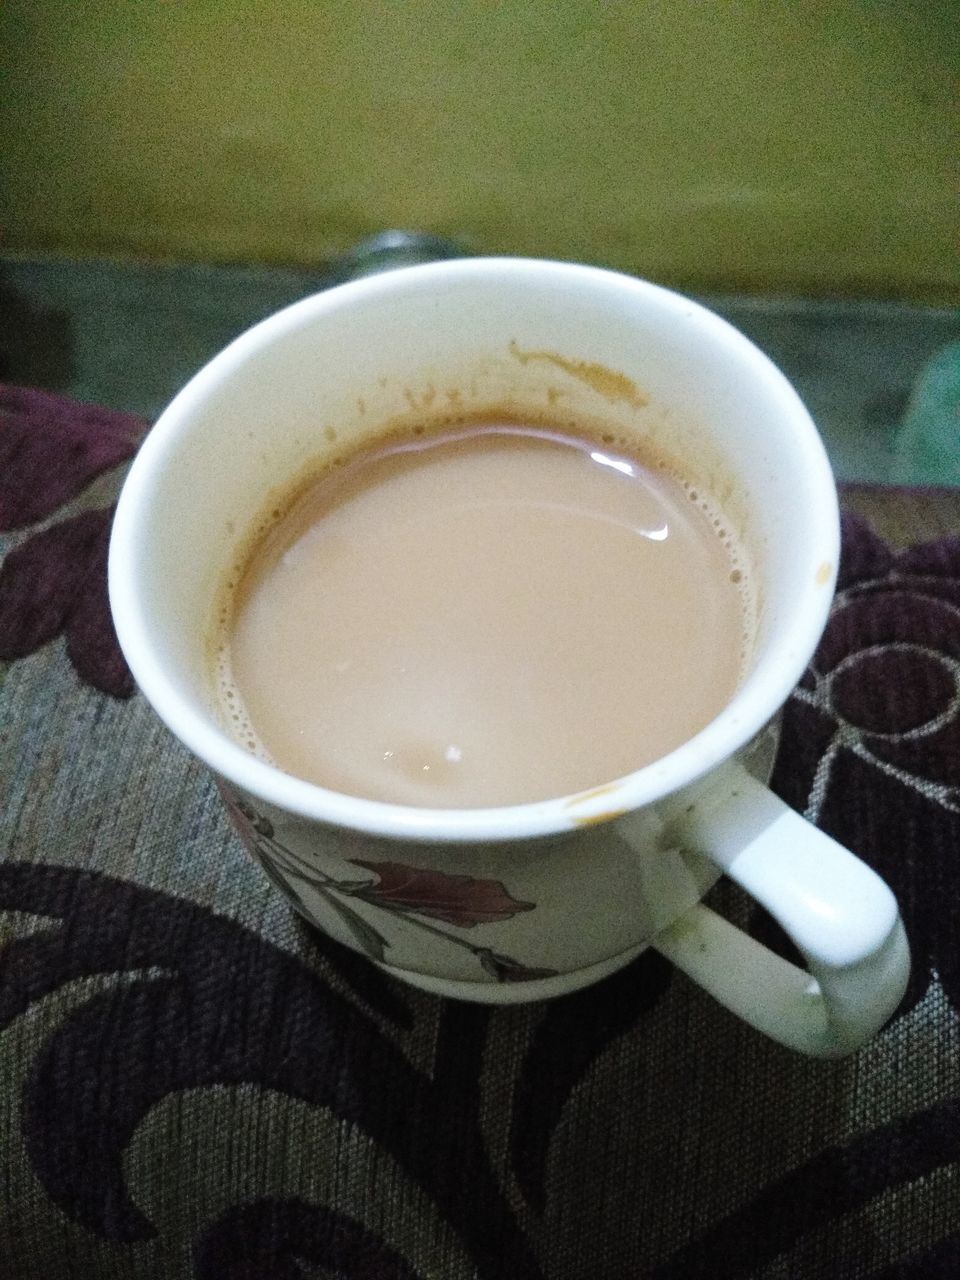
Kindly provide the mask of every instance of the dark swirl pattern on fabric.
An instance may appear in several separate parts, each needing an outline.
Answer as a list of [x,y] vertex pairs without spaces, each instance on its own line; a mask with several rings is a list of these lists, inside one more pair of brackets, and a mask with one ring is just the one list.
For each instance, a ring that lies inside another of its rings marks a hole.
[[[156,1228],[139,1210],[123,1180],[122,1154],[138,1123],[162,1097],[190,1087],[250,1081],[324,1107],[367,1132],[430,1193],[471,1247],[481,1273],[493,1278],[506,1261],[517,1278],[541,1274],[493,1177],[472,1108],[463,1105],[463,1093],[480,1062],[477,1056],[465,1061],[459,1036],[452,1070],[445,1070],[446,1055],[439,1053],[432,1080],[423,1076],[367,1021],[303,966],[238,927],[187,902],[87,873],[11,864],[0,867],[0,904],[71,922],[11,943],[4,954],[0,1029],[53,989],[83,975],[117,970],[139,975],[135,981],[93,998],[64,1020],[36,1055],[24,1100],[24,1132],[33,1168],[59,1209],[110,1240],[131,1242],[152,1236]],[[464,1012],[452,1006],[450,1018],[462,1023]],[[484,1204],[482,1222],[475,1213],[476,1203]]]
[[422,1274],[414,1271],[398,1254],[348,1218],[324,1208],[298,1201],[261,1200],[232,1208],[204,1231],[196,1250],[196,1274],[199,1280],[274,1280],[302,1280],[304,1272],[300,1265],[324,1268],[327,1274],[348,1276],[353,1280],[422,1280]]
[[786,710],[783,733],[790,750],[782,751],[772,784],[790,804],[869,862],[888,881],[898,899],[912,948],[913,974],[901,1012],[917,1005],[935,971],[955,1008],[960,1009],[960,801],[960,538],[943,539],[896,554],[862,521],[847,516],[844,523],[844,554],[836,599],[827,629],[809,670]]
[[98,689],[118,697],[131,697],[135,686],[115,635],[107,595],[107,554],[114,507],[102,506],[68,515],[43,528],[30,529],[82,495],[94,480],[133,457],[148,424],[135,415],[81,403],[38,389],[0,384],[0,531],[23,530],[0,564],[0,661],[25,657],[64,632],[67,638],[67,653],[79,676]]
[[[129,424],[118,423],[114,454],[96,451],[37,498],[54,522],[16,535],[35,561],[16,589],[49,606],[45,625],[0,607],[23,653],[4,684],[0,747],[0,1274],[19,1280],[243,1280],[344,1275],[399,1280],[714,1280],[953,1280],[960,1260],[960,538],[942,536],[896,552],[860,519],[846,518],[838,598],[817,655],[785,710],[774,789],[885,875],[902,904],[915,962],[910,990],[888,1029],[855,1057],[834,1064],[802,1059],[754,1034],[650,952],[598,986],[551,1003],[495,1009],[445,1002],[400,985],[362,957],[293,919],[227,827],[209,778],[155,725],[139,698],[120,703],[80,683],[64,656],[84,661],[77,565],[61,575],[74,536],[102,538],[108,513],[64,533],[50,504],[130,447]],[[481,950],[483,921],[526,908],[500,881],[425,875],[408,848],[390,861],[362,865],[331,893],[444,930],[455,925]],[[777,946],[777,931],[730,886],[718,885],[713,902]],[[261,818],[238,824],[265,868],[285,853]],[[59,627],[78,639],[67,656],[42,641]],[[93,661],[101,688],[110,683],[102,649]],[[501,981],[524,978],[493,957]],[[97,638],[103,598],[88,605]],[[39,508],[16,507],[16,520],[34,520]]]

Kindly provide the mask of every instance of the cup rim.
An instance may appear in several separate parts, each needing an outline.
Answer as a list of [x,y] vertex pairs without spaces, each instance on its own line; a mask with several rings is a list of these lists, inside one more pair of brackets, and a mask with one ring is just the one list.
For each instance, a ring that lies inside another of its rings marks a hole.
[[[704,305],[661,285],[602,268],[551,260],[510,257],[474,257],[419,264],[351,281],[303,298],[250,327],[201,368],[160,415],[135,457],[118,500],[109,549],[108,572],[109,598],[119,642],[138,686],[168,729],[219,777],[272,806],[308,820],[386,838],[429,843],[486,843],[548,836],[613,819],[656,802],[694,782],[744,747],[780,709],[801,677],[825,627],[832,599],[840,548],[838,494],[822,440],[796,391],[772,361],[741,332]],[[140,514],[149,507],[151,479],[207,395],[256,352],[325,312],[360,304],[367,295],[431,285],[432,281],[491,274],[554,277],[559,272],[587,283],[598,278],[672,311],[679,309],[739,351],[756,375],[768,380],[802,440],[814,500],[809,511],[811,573],[792,603],[787,648],[762,658],[723,710],[705,727],[675,750],[635,771],[586,790],[554,798],[500,807],[443,809],[388,803],[344,794],[301,780],[250,754],[184,695],[153,644],[144,597],[138,586]]]

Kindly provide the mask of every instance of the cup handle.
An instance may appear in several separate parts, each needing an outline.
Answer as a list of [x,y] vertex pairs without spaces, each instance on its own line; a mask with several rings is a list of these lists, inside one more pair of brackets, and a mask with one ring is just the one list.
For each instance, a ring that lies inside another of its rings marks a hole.
[[695,850],[707,856],[770,912],[806,959],[808,972],[788,962],[700,903],[655,937],[652,945],[739,1017],[780,1043],[806,1054],[827,1058],[847,1055],[872,1037],[894,1012],[906,989],[910,968],[909,948],[894,896],[884,881],[854,855],[797,814],[738,764],[729,764],[710,776],[704,789],[683,792],[667,817],[666,840],[672,846]]

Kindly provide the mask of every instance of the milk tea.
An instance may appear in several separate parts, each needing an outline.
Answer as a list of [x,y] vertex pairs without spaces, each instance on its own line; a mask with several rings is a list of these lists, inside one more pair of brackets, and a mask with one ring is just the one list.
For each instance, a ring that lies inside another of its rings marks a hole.
[[684,743],[718,715],[738,686],[748,653],[753,618],[749,567],[718,510],[675,475],[646,466],[617,444],[539,425],[482,419],[453,428],[385,439],[320,470],[255,545],[229,603],[218,651],[225,721],[241,742],[296,777],[351,795],[407,805],[454,808],[512,805],[555,797],[603,784],[650,763]]

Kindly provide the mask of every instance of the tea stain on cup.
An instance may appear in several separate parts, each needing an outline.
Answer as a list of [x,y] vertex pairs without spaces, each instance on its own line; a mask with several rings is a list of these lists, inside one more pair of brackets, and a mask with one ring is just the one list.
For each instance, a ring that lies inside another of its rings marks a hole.
[[[617,794],[620,788],[617,782],[602,785],[573,795],[565,803],[565,808],[570,809],[576,808],[600,798]],[[613,821],[625,815],[628,810],[621,808],[612,808],[584,815],[573,815],[570,820],[574,826],[583,828]]]
[[825,586],[830,582],[834,568],[830,562],[824,561],[819,567],[815,576],[815,581],[818,586]]
[[575,359],[547,350],[523,350],[513,338],[507,346],[511,354],[523,367],[532,361],[544,362],[556,366],[571,376],[583,382],[610,402],[625,402],[637,408],[645,408],[649,403],[649,397],[639,389],[634,381],[623,373],[596,362]]
[[403,394],[412,411],[421,412],[430,409],[437,397],[437,388],[432,384],[428,384],[419,394],[409,387],[404,387]]
[[619,783],[615,782],[601,785],[591,789],[574,794],[565,801],[565,808],[576,808],[595,799],[614,794],[619,790]]
[[613,809],[582,816],[573,816],[572,823],[579,828],[584,828],[611,822],[622,817],[627,813],[627,809]]

